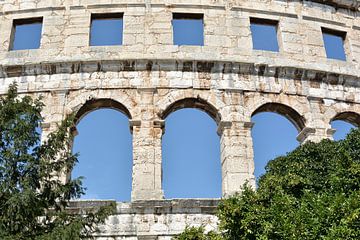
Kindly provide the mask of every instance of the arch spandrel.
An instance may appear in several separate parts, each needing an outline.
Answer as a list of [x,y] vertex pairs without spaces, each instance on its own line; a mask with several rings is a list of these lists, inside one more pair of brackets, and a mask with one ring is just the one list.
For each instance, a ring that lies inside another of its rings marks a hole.
[[306,122],[305,118],[301,115],[293,108],[287,105],[281,103],[273,102],[269,102],[260,106],[253,112],[251,116],[253,116],[259,113],[264,112],[270,112],[277,113],[287,118],[296,128],[300,133],[305,126],[306,126]]
[[328,124],[330,126],[333,121],[339,120],[344,121],[353,125],[356,127],[360,127],[360,105],[354,103],[350,103],[338,102],[331,101],[325,103],[327,104],[323,106],[324,110],[323,117],[324,115],[324,124]]

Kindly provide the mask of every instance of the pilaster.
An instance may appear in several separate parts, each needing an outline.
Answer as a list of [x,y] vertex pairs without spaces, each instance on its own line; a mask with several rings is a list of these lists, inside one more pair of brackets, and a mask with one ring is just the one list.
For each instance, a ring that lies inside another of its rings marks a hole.
[[164,121],[144,121],[137,120],[129,122],[132,127],[133,141],[133,169],[132,192],[132,201],[141,200],[152,200],[163,199],[162,180],[162,161],[161,138],[162,140]]
[[130,125],[133,137],[133,168],[132,177],[133,175],[132,184],[132,201],[143,200],[156,200],[163,199],[162,180],[162,138],[164,127],[164,121],[157,118],[154,108],[154,96],[156,93],[156,89],[150,88],[142,88],[138,90],[138,97],[140,100],[138,108],[138,117],[130,121]]
[[222,174],[222,191],[224,197],[228,196],[240,191],[245,183],[255,188],[253,152],[253,144],[251,134],[251,130],[254,124],[250,122],[233,122],[223,121],[219,123],[218,133],[221,137],[221,152]]

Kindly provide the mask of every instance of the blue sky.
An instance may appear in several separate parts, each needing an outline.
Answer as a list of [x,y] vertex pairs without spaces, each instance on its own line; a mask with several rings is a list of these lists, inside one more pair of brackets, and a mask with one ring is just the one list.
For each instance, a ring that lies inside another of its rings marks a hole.
[[15,26],[14,30],[14,41],[12,45],[12,50],[32,49],[36,49],[40,47],[40,40],[42,29],[42,24],[40,23],[33,23],[29,24],[20,24]]
[[253,44],[253,48],[258,50],[262,50],[273,51],[278,52],[279,50],[277,39],[277,32],[276,25],[264,24],[260,24],[251,22],[250,26],[253,38],[252,37]]
[[100,109],[89,114],[84,117],[77,126],[79,134],[75,139],[74,143],[73,152],[80,152],[79,162],[73,171],[72,176],[75,177],[84,176],[84,186],[88,188],[86,198],[97,199],[106,199],[129,200],[131,192],[132,162],[132,137],[129,128],[129,120],[125,115],[115,110],[109,109]]
[[[166,132],[163,138],[163,189],[166,198],[216,198],[221,197],[220,139],[216,132],[217,127],[215,121],[204,112],[194,109],[183,109],[170,114],[166,119]],[[77,126],[79,134],[74,140],[73,152],[80,152],[79,162],[72,173],[72,177],[84,176],[84,185],[87,189],[85,199],[115,199],[119,201],[129,201],[131,193],[132,161],[132,137],[130,133],[128,118],[120,112],[110,109],[102,109],[90,113],[83,118]],[[273,113],[261,113],[254,116],[252,120],[255,124],[252,131],[255,161],[255,174],[257,178],[264,173],[264,169],[268,161],[278,156],[285,154],[298,146],[296,139],[298,133],[294,126],[283,116]],[[122,43],[122,20],[103,20],[93,22],[90,45],[113,45]],[[192,44],[203,45],[203,33],[199,32],[203,29],[201,20],[178,20],[173,22],[175,30],[183,34],[174,34],[174,42],[179,45]],[[23,25],[16,30],[14,49],[37,48],[42,25],[32,25]],[[252,25],[251,29],[255,38],[254,47],[258,49],[277,51],[276,31],[274,27],[267,28],[261,25]],[[342,47],[342,40],[335,36],[324,35],[327,55],[333,58],[344,59]],[[332,127],[338,130],[334,136],[335,140],[343,139],[353,125],[340,121],[334,121]]]
[[174,19],[172,20],[173,30],[173,36],[174,44],[177,45],[198,45],[203,46],[204,44],[203,24],[203,20],[195,19],[197,20],[187,19]]
[[325,32],[323,33],[323,37],[326,53],[327,57],[329,58],[341,60],[345,61],[346,59],[346,57],[343,42],[343,37],[338,35],[332,34],[330,34]]
[[122,19],[95,19],[92,21],[91,28],[90,46],[115,45],[120,45],[122,44],[123,36],[123,23]]
[[[166,198],[208,198],[221,197],[221,174],[219,137],[216,132],[217,127],[215,121],[205,113],[196,109],[181,109],[168,116],[166,120],[166,131],[163,137],[163,189]],[[74,146],[74,152],[80,152],[79,162],[73,172],[73,177],[85,176],[84,184],[87,188],[87,193],[83,198],[92,199],[115,199],[119,201],[129,201],[131,192],[132,138],[129,130],[127,117],[118,111],[110,109],[103,109],[92,112],[84,117],[77,126],[79,134],[75,139]],[[281,115],[273,113],[261,113],[254,116],[252,120],[255,124],[252,131],[255,160],[255,176],[258,177],[264,173],[264,169],[268,160],[284,154],[296,148],[299,144],[296,139],[298,132],[291,122]],[[340,121],[335,121],[332,126],[338,130],[335,135],[336,140],[343,139],[353,125]]]

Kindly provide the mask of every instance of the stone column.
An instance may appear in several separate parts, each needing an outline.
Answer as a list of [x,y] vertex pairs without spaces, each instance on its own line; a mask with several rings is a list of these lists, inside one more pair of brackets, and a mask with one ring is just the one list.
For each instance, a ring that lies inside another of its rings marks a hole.
[[132,201],[141,200],[163,199],[162,182],[162,155],[161,144],[163,132],[164,121],[147,121],[133,120],[129,122],[132,129],[133,139],[133,158]]
[[301,144],[302,144],[308,141],[317,142],[319,142],[324,139],[328,139],[333,140],[333,134],[334,134],[336,130],[331,128],[307,127],[306,127],[298,134],[297,139]]
[[249,122],[227,122],[223,121],[219,123],[218,133],[221,137],[221,152],[222,174],[222,188],[223,196],[225,197],[241,191],[243,184],[247,182],[250,186],[255,187],[254,167],[253,152],[253,147],[251,131],[253,123]]

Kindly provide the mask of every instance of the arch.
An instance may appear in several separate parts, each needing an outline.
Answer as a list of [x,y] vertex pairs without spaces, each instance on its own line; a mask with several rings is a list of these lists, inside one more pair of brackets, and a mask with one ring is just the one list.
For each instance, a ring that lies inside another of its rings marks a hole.
[[297,139],[298,131],[292,122],[287,118],[283,115],[277,113],[271,112],[262,112],[253,116],[251,120],[254,124],[253,129],[252,127],[251,131],[253,154],[254,174],[256,180],[259,180],[259,177],[266,172],[266,166],[270,160],[287,153],[292,151],[299,146],[299,142]]
[[172,113],[180,109],[189,108],[193,108],[198,109],[206,113],[217,123],[219,123],[221,119],[221,115],[217,108],[205,100],[199,97],[197,98],[186,98],[176,101],[168,106],[167,108],[160,113],[159,114],[160,119],[164,119]]
[[[130,201],[132,181],[132,168],[133,164],[132,151],[132,136],[128,127],[128,116],[117,109],[111,108],[107,105],[94,105],[97,106],[107,106],[103,108],[93,108],[82,115],[76,126],[78,134],[74,137],[73,144],[73,152],[80,152],[77,163],[69,173],[71,177],[84,176],[83,182],[86,189],[85,195],[81,198],[88,199],[115,199],[118,201]],[[98,181],[99,177],[103,180]]]
[[[162,182],[162,186],[164,193],[165,199],[178,198],[220,198],[222,194],[222,170],[221,161],[220,140],[217,131],[217,124],[206,112],[193,108],[185,108],[172,113],[166,118],[166,130],[162,140],[162,157],[163,155],[162,170],[163,175]],[[212,188],[207,188],[210,184]]]
[[305,127],[305,118],[298,113],[297,111],[290,107],[286,105],[280,103],[276,103],[272,102],[273,103],[266,103],[257,108],[252,114],[251,117],[252,117],[257,114],[263,112],[272,112],[277,113],[283,116],[289,120],[296,128],[299,132]]
[[96,110],[99,109],[108,108],[113,109],[119,111],[124,114],[130,119],[132,119],[132,117],[129,110],[122,104],[112,99],[108,98],[103,98],[99,99],[92,99],[88,100],[76,111],[75,120],[75,124],[78,124],[81,119],[91,112]]
[[337,114],[336,116],[331,119],[330,124],[333,121],[340,120],[344,121],[353,125],[356,127],[360,127],[360,114],[359,114],[355,112],[349,111],[345,111],[347,112],[342,112]]

